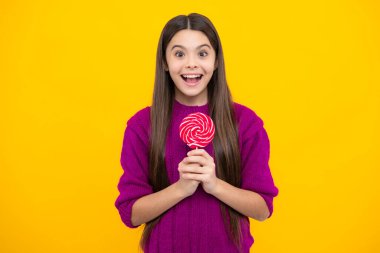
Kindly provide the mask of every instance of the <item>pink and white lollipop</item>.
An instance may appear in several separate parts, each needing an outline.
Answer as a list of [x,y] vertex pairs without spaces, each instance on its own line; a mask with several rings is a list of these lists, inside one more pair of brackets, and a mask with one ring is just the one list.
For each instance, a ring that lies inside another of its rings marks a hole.
[[214,124],[211,118],[207,115],[200,112],[195,112],[197,113],[192,113],[185,117],[182,121],[179,127],[180,137],[189,147],[193,149],[202,148],[208,145],[214,138],[215,130]]

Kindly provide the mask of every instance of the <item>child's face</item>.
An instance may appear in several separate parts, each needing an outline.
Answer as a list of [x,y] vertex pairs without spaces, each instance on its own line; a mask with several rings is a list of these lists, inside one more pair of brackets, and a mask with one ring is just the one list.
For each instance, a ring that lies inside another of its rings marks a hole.
[[212,76],[213,72],[216,68],[215,56],[215,52],[210,43],[206,35],[202,32],[194,30],[184,29],[175,34],[169,43],[166,49],[166,59],[169,73],[175,85],[175,98],[180,102],[187,105],[203,105],[207,103],[207,86]]

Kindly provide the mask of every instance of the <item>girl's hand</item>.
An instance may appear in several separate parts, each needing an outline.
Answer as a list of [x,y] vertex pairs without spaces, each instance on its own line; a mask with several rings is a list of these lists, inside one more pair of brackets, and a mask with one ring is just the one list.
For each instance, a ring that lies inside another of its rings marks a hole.
[[194,169],[192,168],[199,166],[198,164],[194,164],[187,162],[186,163],[186,158],[185,158],[179,163],[178,168],[180,174],[180,178],[177,182],[177,184],[180,190],[184,195],[186,197],[191,196],[196,190],[200,182],[199,181],[186,178],[184,173],[181,171],[190,171]]
[[197,181],[201,182],[203,188],[207,193],[212,194],[216,191],[217,185],[219,180],[216,176],[214,159],[203,149],[196,149],[187,153],[188,157],[184,158],[183,162],[186,164],[194,164],[197,166],[186,166],[179,168],[180,172],[183,173],[182,176],[185,179],[197,180]]

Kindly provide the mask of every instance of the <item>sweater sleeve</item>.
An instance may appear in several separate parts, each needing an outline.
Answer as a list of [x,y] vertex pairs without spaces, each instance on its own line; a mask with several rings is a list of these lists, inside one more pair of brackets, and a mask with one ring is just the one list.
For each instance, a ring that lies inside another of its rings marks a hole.
[[249,121],[252,123],[245,135],[246,136],[243,142],[242,153],[242,189],[250,190],[257,193],[265,200],[270,214],[269,214],[268,218],[272,216],[273,210],[273,198],[278,195],[278,189],[274,184],[269,165],[270,149],[270,144],[267,132],[263,126],[263,121],[257,116],[255,122]]
[[127,126],[125,130],[120,160],[123,172],[118,184],[119,195],[115,201],[115,205],[118,210],[123,223],[130,228],[136,228],[140,226],[133,226],[131,220],[133,204],[140,198],[146,195],[153,193],[153,190],[148,181],[148,137],[146,131],[147,127],[140,123],[136,115],[135,115],[127,122]]

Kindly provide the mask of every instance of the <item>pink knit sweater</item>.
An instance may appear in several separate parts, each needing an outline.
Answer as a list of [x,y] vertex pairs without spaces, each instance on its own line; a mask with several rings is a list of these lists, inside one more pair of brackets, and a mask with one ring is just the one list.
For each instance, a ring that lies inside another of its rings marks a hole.
[[[233,253],[238,251],[229,238],[223,223],[223,219],[219,206],[220,200],[204,191],[200,184],[195,193],[184,199],[168,210],[155,227],[148,242],[147,253]],[[118,185],[119,195],[116,200],[115,205],[124,224],[130,228],[137,228],[131,224],[131,213],[133,204],[140,198],[154,192],[148,182],[148,150],[150,131],[150,106],[140,110],[128,120],[124,135],[120,161],[124,172],[121,177]],[[238,127],[242,166],[241,170],[242,176],[241,188],[253,191],[261,195],[268,207],[271,217],[273,210],[273,198],[278,195],[278,189],[275,185],[269,167],[270,144],[267,133],[263,126],[263,122],[254,111],[238,103],[234,103]],[[170,183],[172,184],[179,180],[178,164],[191,149],[179,138],[179,125],[182,119],[190,113],[201,112],[208,114],[208,105],[196,106],[187,106],[174,99],[172,118],[166,140],[165,160]],[[254,241],[250,231],[250,220],[246,217],[241,220],[243,252],[248,253]],[[212,143],[203,148],[215,159]]]

